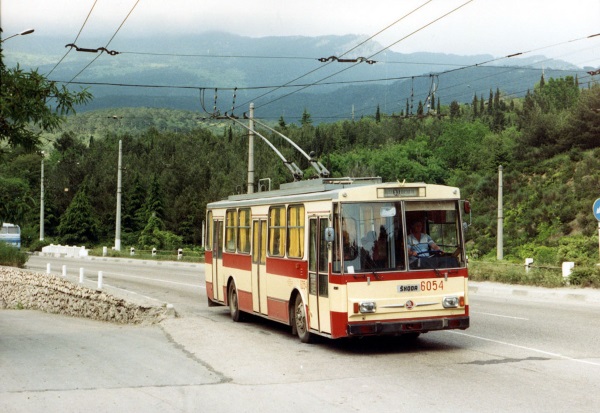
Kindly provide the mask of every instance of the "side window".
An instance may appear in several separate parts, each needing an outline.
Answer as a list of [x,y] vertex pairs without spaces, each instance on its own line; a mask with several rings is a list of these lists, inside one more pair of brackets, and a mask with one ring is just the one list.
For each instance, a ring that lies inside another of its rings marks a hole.
[[225,246],[225,250],[228,252],[235,252],[236,250],[237,214],[235,210],[226,210]]
[[305,227],[305,209],[303,205],[293,205],[288,207],[288,221],[287,223],[288,229],[287,256],[293,258],[302,258],[303,254]]
[[271,207],[269,213],[269,255],[276,257],[283,257],[285,249],[286,214],[285,206]]
[[213,220],[212,211],[209,211],[207,214],[206,236],[205,237],[206,242],[205,245],[205,250],[212,250],[213,242]]
[[250,253],[250,233],[251,211],[248,207],[247,209],[239,209],[238,214],[239,221],[238,222],[238,247],[237,245],[238,252],[245,253]]

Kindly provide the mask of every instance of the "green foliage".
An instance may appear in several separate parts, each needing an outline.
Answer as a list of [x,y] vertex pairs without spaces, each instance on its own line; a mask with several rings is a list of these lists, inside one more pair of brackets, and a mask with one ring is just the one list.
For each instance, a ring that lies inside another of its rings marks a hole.
[[563,277],[560,269],[534,268],[526,273],[524,265],[519,265],[502,262],[470,261],[469,266],[470,270],[469,275],[470,279],[474,281],[488,281],[512,284],[531,285],[549,287],[561,287],[565,285],[565,281]]
[[89,200],[86,187],[84,185],[77,193],[61,219],[58,229],[58,233],[62,243],[69,245],[93,245],[98,239],[98,232],[99,223]]
[[596,267],[575,267],[569,277],[569,283],[576,286],[585,287],[600,288],[600,268]]
[[63,115],[74,113],[74,106],[88,102],[91,98],[91,94],[86,90],[75,92],[69,91],[66,86],[58,86],[35,70],[27,72],[18,67],[8,69],[5,65],[3,57],[0,53],[0,115],[0,142],[6,141],[10,147],[22,147],[30,151],[40,146],[40,130],[52,131],[58,128],[64,119]]
[[172,250],[181,247],[183,243],[182,237],[172,233],[172,232],[163,230],[163,223],[160,218],[153,214],[149,219],[147,224],[140,236],[138,243],[141,249],[149,250],[155,248],[165,250]]
[[[544,90],[537,86],[524,98],[505,101],[499,89],[490,87],[490,98],[474,95],[472,105],[442,106],[438,112],[441,116],[397,116],[381,113],[359,119],[314,125],[308,112],[304,111],[301,121],[289,124],[281,117],[271,124],[308,152],[313,151],[334,177],[349,176],[380,176],[385,181],[420,181],[457,186],[473,206],[472,223],[466,235],[469,256],[496,257],[497,172],[499,164],[504,167],[504,222],[505,258],[519,262],[528,257],[534,258],[536,265],[556,266],[562,261],[575,261],[577,266],[589,264],[597,259],[597,224],[589,208],[597,195],[592,189],[600,186],[600,151],[599,87],[595,86],[565,99],[563,92],[573,93],[572,84],[544,80]],[[172,250],[187,245],[201,245],[206,203],[246,190],[248,141],[246,131],[228,122],[200,125],[196,113],[140,108],[92,112],[69,117],[64,130],[47,136],[52,139],[45,158],[45,227],[47,236],[58,240],[66,225],[67,210],[85,185],[93,189],[86,197],[92,211],[77,216],[98,217],[94,237],[100,241],[114,236],[118,141],[123,143],[122,240],[125,245]],[[14,148],[11,158],[5,156],[0,164],[0,208],[18,218],[29,243],[34,243],[38,229],[40,157]],[[270,178],[273,189],[292,179],[288,170],[276,154],[261,140],[255,139],[255,179]],[[260,130],[287,158],[304,170],[306,179],[316,176],[310,163],[277,134]],[[520,267],[501,276],[512,283],[524,277]],[[553,279],[537,271],[528,273],[531,282],[536,282],[536,277]]]
[[0,241],[0,265],[5,266],[11,266],[16,267],[23,268],[28,259],[28,255],[20,250],[10,245]]

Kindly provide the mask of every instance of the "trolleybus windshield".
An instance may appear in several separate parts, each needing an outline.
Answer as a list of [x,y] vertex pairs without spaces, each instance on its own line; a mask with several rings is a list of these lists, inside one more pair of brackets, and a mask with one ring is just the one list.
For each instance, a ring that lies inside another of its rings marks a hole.
[[[460,246],[461,228],[457,201],[436,201],[434,202],[371,202],[342,204],[341,213],[334,216],[337,238],[334,249],[334,272],[355,273],[362,272],[403,270],[411,270],[465,267],[465,261]],[[420,236],[411,236],[411,227],[419,221],[421,227]],[[419,256],[408,255],[409,249],[419,247]],[[423,244],[415,247],[415,242]]]

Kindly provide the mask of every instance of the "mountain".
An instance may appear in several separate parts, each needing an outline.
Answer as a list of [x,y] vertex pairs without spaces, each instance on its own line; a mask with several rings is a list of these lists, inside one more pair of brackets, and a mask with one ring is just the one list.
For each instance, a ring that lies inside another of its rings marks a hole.
[[[581,69],[564,61],[549,60],[542,56],[524,58],[496,59],[490,55],[463,56],[435,53],[404,54],[386,50],[378,42],[368,41],[344,56],[346,51],[365,41],[365,37],[355,35],[308,37],[299,36],[251,38],[225,33],[211,32],[196,36],[164,36],[149,38],[116,38],[106,49],[113,54],[79,52],[64,45],[73,44],[69,38],[35,36],[4,50],[6,64],[38,69],[54,80],[89,86],[95,99],[79,111],[116,107],[161,107],[213,113],[216,109],[221,113],[234,111],[237,116],[247,111],[249,102],[255,102],[256,116],[265,118],[297,120],[306,109],[316,121],[374,114],[378,105],[384,113],[399,113],[409,105],[415,112],[419,101],[425,102],[431,91],[436,90],[436,98],[446,105],[455,100],[462,103],[472,101],[474,95],[489,97],[489,91],[499,88],[505,96],[522,96],[538,82],[543,70],[547,78],[581,74]],[[105,39],[85,39],[76,43],[79,48],[96,49],[107,43]],[[340,62],[335,59],[355,59],[360,57],[375,60],[374,64]]]

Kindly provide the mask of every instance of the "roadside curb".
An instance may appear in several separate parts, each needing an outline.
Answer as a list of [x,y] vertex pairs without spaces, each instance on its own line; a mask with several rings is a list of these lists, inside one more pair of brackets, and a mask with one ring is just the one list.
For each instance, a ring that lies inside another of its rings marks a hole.
[[469,281],[469,293],[475,295],[502,297],[508,297],[527,300],[537,300],[562,302],[566,301],[573,302],[600,305],[600,290],[588,288],[570,288],[566,287],[560,288],[549,288],[519,285],[509,285],[491,282],[477,282]]

